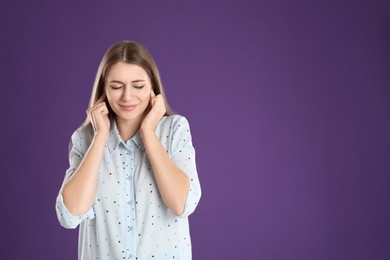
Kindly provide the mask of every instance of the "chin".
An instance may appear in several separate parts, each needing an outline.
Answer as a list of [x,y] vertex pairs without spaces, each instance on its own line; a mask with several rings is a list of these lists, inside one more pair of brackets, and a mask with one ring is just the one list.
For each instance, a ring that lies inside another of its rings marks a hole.
[[115,113],[117,118],[121,119],[119,120],[130,121],[138,119],[142,116],[142,114],[136,111],[129,112],[125,112],[121,111],[119,113]]
[[139,118],[140,116],[139,114],[135,115],[129,115],[117,114],[117,118],[120,118],[122,120],[129,121],[134,120]]

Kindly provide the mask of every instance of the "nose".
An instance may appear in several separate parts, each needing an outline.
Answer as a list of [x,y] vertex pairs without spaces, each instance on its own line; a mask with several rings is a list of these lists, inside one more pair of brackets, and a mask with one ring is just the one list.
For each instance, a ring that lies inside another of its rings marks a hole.
[[125,101],[131,101],[133,98],[133,94],[134,94],[132,89],[131,86],[127,85],[126,87],[125,85],[122,95],[122,99]]

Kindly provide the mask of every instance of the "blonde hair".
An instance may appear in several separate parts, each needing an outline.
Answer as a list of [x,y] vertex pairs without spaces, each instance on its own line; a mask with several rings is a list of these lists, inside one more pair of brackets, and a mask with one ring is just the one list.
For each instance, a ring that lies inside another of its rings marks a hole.
[[[161,94],[165,103],[166,109],[165,115],[172,115],[174,114],[166,100],[158,69],[156,64],[149,52],[143,45],[134,41],[121,41],[116,43],[115,43],[108,49],[103,57],[98,69],[94,83],[92,92],[89,104],[89,108],[93,106],[99,98],[103,95],[105,86],[106,77],[112,65],[121,62],[137,65],[144,69],[149,77],[153,90],[156,95]],[[113,119],[115,114],[107,102],[106,103],[107,107],[110,111],[109,116]],[[90,124],[88,116],[82,126]]]

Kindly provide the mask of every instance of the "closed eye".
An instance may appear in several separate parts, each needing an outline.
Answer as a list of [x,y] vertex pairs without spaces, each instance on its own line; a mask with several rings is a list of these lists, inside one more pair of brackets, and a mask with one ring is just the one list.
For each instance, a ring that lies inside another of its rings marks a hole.
[[138,89],[142,89],[145,85],[133,85],[134,88]]
[[115,90],[115,89],[119,89],[123,87],[122,85],[110,85],[111,88]]

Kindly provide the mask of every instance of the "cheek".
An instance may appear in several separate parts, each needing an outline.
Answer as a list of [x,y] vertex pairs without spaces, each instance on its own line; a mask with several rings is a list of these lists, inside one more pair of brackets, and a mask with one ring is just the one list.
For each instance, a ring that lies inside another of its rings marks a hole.
[[106,91],[106,99],[111,108],[115,107],[114,104],[117,99],[114,94],[115,93],[109,92],[111,91]]
[[149,102],[150,96],[150,87],[146,88],[145,88],[140,91],[139,95],[140,99],[146,102]]
[[111,102],[116,101],[114,100],[118,99],[118,96],[120,96],[120,92],[119,91],[107,90],[106,91],[106,96],[108,101]]

